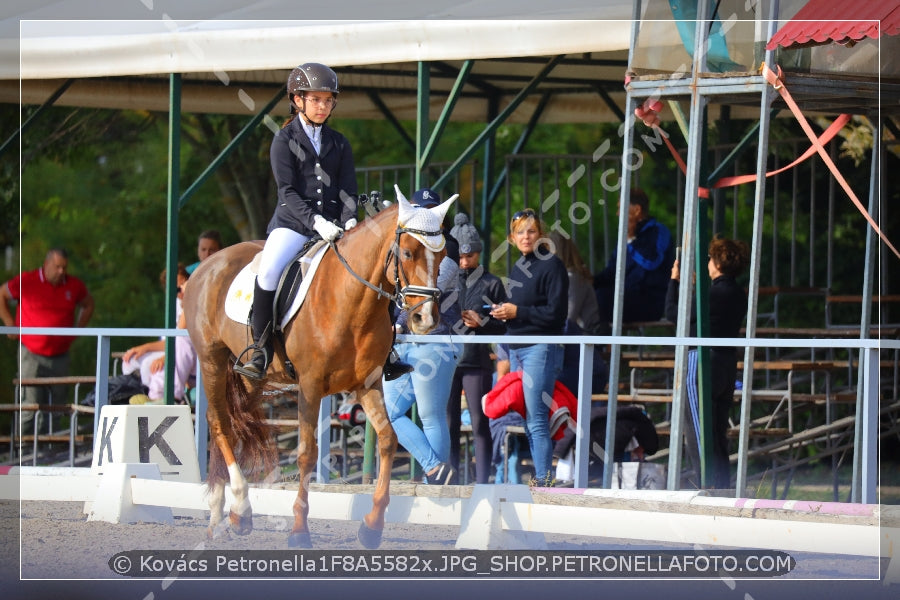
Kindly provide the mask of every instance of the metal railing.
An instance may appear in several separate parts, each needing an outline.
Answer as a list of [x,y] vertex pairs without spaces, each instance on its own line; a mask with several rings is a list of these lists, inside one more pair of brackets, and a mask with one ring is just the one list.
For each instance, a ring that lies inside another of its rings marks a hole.
[[[593,354],[596,346],[610,346],[613,352],[620,352],[623,346],[670,346],[677,350],[691,346],[754,348],[780,348],[827,349],[833,347],[834,341],[829,339],[771,338],[696,338],[637,336],[570,336],[566,337],[518,336],[398,335],[397,341],[446,344],[553,343],[578,344],[580,349],[579,387],[573,391],[578,399],[578,415],[589,415],[592,395]],[[880,390],[879,351],[900,351],[900,340],[866,339],[845,339],[840,342],[844,348],[858,350],[858,397],[856,409],[857,426],[854,447],[861,454],[860,469],[854,472],[853,486],[860,492],[853,497],[864,503],[877,503],[876,489],[878,478],[877,454],[879,431],[879,400]],[[155,337],[188,335],[185,329],[61,328],[20,328],[0,327],[0,334],[21,334],[95,336],[97,340],[96,395],[94,422],[95,436],[98,428],[100,411],[107,401],[111,337],[142,336]],[[575,487],[586,487],[590,437],[589,433],[590,419],[578,419],[575,424],[576,432],[574,483]],[[736,492],[739,497],[745,491],[747,451],[746,437],[751,422],[749,412],[752,385],[745,385],[742,392],[741,431]],[[206,457],[208,431],[205,417],[206,401],[198,368],[198,391],[196,404],[195,437],[198,458]],[[615,414],[618,391],[618,374],[610,373],[606,448],[614,448]],[[676,388],[672,409],[672,423],[682,420],[684,412],[684,395]],[[680,473],[681,469],[674,454],[669,455],[669,489],[677,489],[672,473]],[[326,423],[324,430],[330,429],[330,412],[320,409],[320,420]],[[610,473],[604,473],[604,487],[609,487]],[[201,464],[201,474],[205,477],[205,465]],[[321,455],[319,464],[324,465]]]

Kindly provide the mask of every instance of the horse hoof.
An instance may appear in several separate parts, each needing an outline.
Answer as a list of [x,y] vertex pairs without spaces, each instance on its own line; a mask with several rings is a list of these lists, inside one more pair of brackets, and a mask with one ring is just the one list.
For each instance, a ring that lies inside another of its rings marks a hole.
[[311,537],[309,531],[305,532],[297,532],[290,535],[288,539],[288,547],[293,548],[312,549]]
[[360,543],[367,549],[376,549],[380,546],[382,538],[382,530],[377,530],[369,528],[364,522],[361,522],[357,537]]
[[229,519],[230,521],[232,531],[239,535],[247,535],[251,533],[253,529],[252,519],[252,515],[243,516],[232,512]]
[[219,526],[214,529],[209,527],[207,529],[207,537],[206,535],[208,541],[230,541],[231,537],[229,533],[227,528]]

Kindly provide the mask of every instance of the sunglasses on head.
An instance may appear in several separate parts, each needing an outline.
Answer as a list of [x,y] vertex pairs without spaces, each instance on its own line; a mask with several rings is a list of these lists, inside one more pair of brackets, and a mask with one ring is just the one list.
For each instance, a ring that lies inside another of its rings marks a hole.
[[517,220],[524,217],[529,217],[536,218],[536,214],[534,210],[529,208],[527,208],[520,211],[518,211],[512,215],[512,220]]

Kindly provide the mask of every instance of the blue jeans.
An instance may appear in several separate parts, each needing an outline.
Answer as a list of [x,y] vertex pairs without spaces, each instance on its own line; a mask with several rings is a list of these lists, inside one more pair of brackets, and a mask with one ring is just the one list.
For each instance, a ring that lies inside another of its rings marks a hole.
[[526,436],[529,443],[538,484],[552,480],[552,457],[553,445],[548,427],[549,409],[552,402],[554,386],[562,367],[563,353],[563,346],[559,344],[535,344],[520,348],[510,348],[510,367],[512,371],[523,371],[522,379],[526,412]]
[[[452,379],[455,371],[458,351],[452,344],[429,344],[403,343],[396,346],[399,359],[415,366],[415,371],[392,381],[384,382],[384,395],[387,412],[399,442],[410,452],[426,473],[438,466],[442,462],[449,462],[450,440],[447,418],[447,407]],[[414,402],[417,406],[418,415],[422,422],[422,430],[406,415]]]

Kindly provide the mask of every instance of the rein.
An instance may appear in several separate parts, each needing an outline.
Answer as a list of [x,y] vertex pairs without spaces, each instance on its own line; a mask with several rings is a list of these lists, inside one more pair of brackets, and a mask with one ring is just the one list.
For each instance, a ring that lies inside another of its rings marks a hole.
[[[400,236],[404,233],[409,233],[430,236],[440,235],[441,231],[431,232],[398,226],[395,232],[395,239],[386,259],[383,271],[386,276],[389,263],[393,257],[394,267],[394,280],[395,294],[390,294],[380,286],[376,286],[355,272],[340,252],[335,241],[328,241],[329,245],[341,263],[352,276],[380,296],[392,301],[401,309],[405,308],[411,311],[429,301],[437,302],[442,292],[437,288],[422,286],[406,285],[401,288],[401,278],[408,281],[408,278],[403,270],[397,253],[394,249],[399,247]],[[422,296],[426,298],[411,306],[407,305],[406,296]]]

